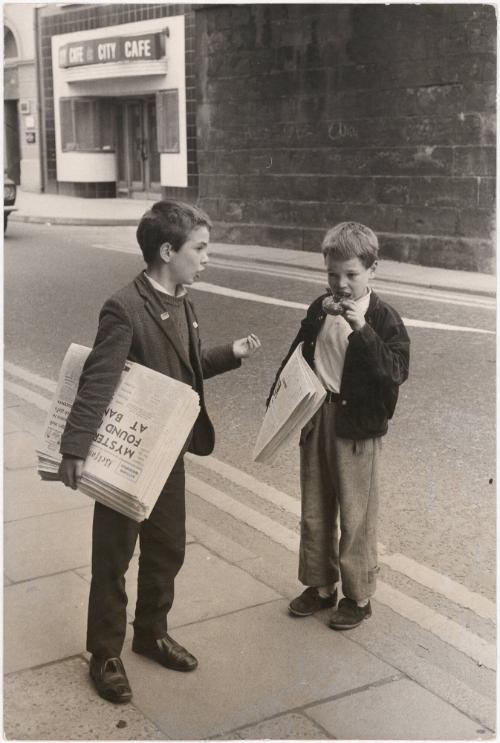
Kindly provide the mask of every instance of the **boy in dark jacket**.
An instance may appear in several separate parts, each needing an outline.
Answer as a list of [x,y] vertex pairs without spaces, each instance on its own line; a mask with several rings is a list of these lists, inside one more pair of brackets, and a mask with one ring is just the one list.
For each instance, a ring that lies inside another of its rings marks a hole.
[[269,396],[269,400],[281,370],[298,344],[302,341],[304,357],[327,390],[325,402],[300,434],[300,463],[302,504],[299,579],[308,588],[290,603],[289,612],[296,617],[308,616],[321,609],[335,606],[337,602],[337,582],[341,579],[343,596],[330,619],[330,627],[338,631],[354,628],[371,615],[370,597],[375,593],[377,567],[377,541],[378,471],[382,437],[386,433],[396,405],[399,386],[408,378],[410,341],[401,318],[393,308],[381,300],[368,286],[377,268],[378,240],[372,230],[358,223],[344,222],[328,230],[322,245],[328,276],[329,291],[313,302],[290,349],[279,370]]
[[105,302],[100,314],[97,335],[81,376],[78,391],[61,440],[61,477],[65,485],[75,489],[93,439],[116,387],[127,359],[188,384],[199,393],[201,410],[190,435],[149,517],[140,524],[99,502],[95,503],[92,542],[92,578],[89,601],[86,649],[91,653],[90,674],[98,693],[105,699],[117,703],[130,701],[132,693],[120,656],[126,633],[126,610],[125,575],[138,538],[140,542],[138,589],[132,649],[173,670],[190,671],[197,667],[197,659],[167,634],[167,615],[174,599],[174,580],[184,560],[185,548],[185,480],[183,456],[186,449],[198,455],[210,455],[214,446],[214,431],[204,405],[203,379],[239,367],[242,359],[260,347],[259,339],[253,335],[204,351],[201,346],[198,322],[185,286],[193,283],[207,264],[210,223],[208,216],[196,207],[176,201],[160,201],[144,214],[138,226],[137,237],[147,268],[130,283]]

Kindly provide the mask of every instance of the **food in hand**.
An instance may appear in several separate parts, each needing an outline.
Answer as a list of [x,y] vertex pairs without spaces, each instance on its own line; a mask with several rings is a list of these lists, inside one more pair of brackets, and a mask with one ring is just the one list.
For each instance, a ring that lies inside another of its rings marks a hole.
[[343,299],[342,295],[329,295],[325,297],[322,303],[322,307],[324,312],[331,315],[342,315],[345,310],[343,303]]

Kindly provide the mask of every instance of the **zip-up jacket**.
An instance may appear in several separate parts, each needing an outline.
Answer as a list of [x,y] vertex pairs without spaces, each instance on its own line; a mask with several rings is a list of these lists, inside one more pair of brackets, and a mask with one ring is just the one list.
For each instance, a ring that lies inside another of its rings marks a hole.
[[[384,436],[388,428],[388,420],[392,418],[397,403],[399,387],[408,377],[410,341],[401,317],[392,307],[384,302],[372,290],[368,309],[365,315],[365,324],[361,330],[352,331],[349,336],[341,381],[338,413],[335,418],[336,436],[356,440]],[[326,316],[322,308],[322,302],[326,293],[316,299],[309,307],[306,316],[302,321],[300,329],[279,369],[267,400],[268,405],[281,371],[299,343],[303,342],[303,355],[308,364],[315,370],[314,358],[317,339]]]

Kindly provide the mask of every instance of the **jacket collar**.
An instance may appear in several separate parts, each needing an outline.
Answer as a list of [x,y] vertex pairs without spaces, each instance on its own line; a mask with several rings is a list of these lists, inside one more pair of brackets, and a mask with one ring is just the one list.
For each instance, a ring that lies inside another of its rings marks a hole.
[[378,310],[380,306],[380,300],[377,294],[372,290],[370,296],[370,300],[368,308],[366,315],[372,317]]

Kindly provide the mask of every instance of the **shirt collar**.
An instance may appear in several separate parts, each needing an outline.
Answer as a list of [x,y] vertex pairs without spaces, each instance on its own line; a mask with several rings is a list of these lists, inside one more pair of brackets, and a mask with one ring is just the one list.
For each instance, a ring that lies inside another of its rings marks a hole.
[[[171,297],[175,296],[166,291],[166,290],[161,284],[151,277],[144,270],[144,275],[153,287],[155,289],[159,292],[167,295]],[[181,298],[188,293],[183,285],[178,286],[176,291],[175,298]]]
[[359,305],[366,310],[367,310],[370,302],[371,289],[369,288],[368,287],[367,293],[355,301]]

